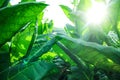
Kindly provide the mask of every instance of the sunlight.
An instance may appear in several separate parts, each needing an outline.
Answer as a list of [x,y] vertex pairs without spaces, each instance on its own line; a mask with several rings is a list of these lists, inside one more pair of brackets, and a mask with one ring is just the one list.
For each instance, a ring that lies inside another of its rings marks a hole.
[[89,23],[98,24],[100,24],[105,17],[106,13],[106,8],[105,4],[93,2],[95,3],[93,4],[91,9],[88,10],[86,14],[87,20]]
[[[62,9],[58,6],[62,4],[63,5],[69,6],[71,9],[73,6],[71,3],[72,0],[35,0],[38,2],[44,1],[45,2],[50,5],[46,8],[46,10],[44,15],[44,19],[47,19],[55,21],[54,22],[54,26],[57,28],[65,28],[63,27],[67,24],[66,23],[72,24],[68,18],[66,16],[62,10]],[[21,0],[10,0],[11,5],[15,5],[19,3]]]
[[20,0],[10,0],[10,4],[13,5],[15,5],[19,3],[20,2],[22,1]]
[[59,6],[54,6],[56,5],[52,6],[54,5],[50,6],[46,8],[47,10],[46,12],[45,10],[44,19],[47,19],[55,21],[54,22],[54,27],[59,28],[63,28],[64,27],[66,23],[68,23],[69,20],[67,18],[64,13],[60,8]]
[[44,1],[48,4],[50,5],[46,8],[46,10],[44,16],[44,18],[48,19],[47,18],[50,20],[53,20],[54,22],[54,27],[59,28],[65,28],[63,27],[67,24],[66,23],[72,24],[68,18],[66,16],[62,10],[59,6],[59,5],[63,4],[61,5],[66,5],[70,7],[71,9],[72,7],[71,0],[36,0],[39,1]]

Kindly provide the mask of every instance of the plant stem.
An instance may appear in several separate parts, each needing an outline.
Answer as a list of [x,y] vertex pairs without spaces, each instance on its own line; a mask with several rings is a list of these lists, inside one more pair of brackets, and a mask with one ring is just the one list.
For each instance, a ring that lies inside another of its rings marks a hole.
[[66,46],[65,46],[60,42],[58,41],[56,44],[62,49],[63,49],[64,52],[77,64],[79,68],[86,70],[87,68],[85,63],[83,62],[85,61],[83,61],[79,58],[71,53]]

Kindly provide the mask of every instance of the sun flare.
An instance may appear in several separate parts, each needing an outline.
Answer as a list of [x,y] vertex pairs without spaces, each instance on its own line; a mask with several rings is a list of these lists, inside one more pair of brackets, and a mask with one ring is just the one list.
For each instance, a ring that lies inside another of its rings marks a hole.
[[94,3],[92,7],[92,8],[89,9],[86,14],[87,20],[89,23],[98,24],[100,24],[105,17],[107,13],[106,12],[106,5],[101,3]]

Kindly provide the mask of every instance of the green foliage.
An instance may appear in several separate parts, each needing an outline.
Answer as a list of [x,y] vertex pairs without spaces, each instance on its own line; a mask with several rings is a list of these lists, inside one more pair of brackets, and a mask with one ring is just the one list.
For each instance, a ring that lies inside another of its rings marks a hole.
[[[72,26],[68,24],[66,25],[65,30],[67,31],[67,35],[71,36],[70,37],[62,35],[63,40],[61,40],[62,44],[67,47],[68,51],[72,53],[76,56],[83,60],[89,66],[91,63],[95,68],[100,69],[105,71],[107,72],[104,72],[107,77],[109,77],[112,75],[108,73],[111,72],[113,73],[111,74],[115,74],[115,75],[119,73],[120,69],[119,61],[120,57],[119,45],[119,26],[115,25],[118,24],[119,24],[119,10],[116,9],[119,9],[119,0],[113,1],[109,1],[108,6],[108,14],[107,19],[105,19],[103,23],[98,25],[91,24],[87,24],[87,22],[85,22],[85,11],[90,7],[92,3],[91,4],[90,0],[79,0],[81,1],[74,0],[75,2],[73,3],[75,7],[73,10],[70,10],[70,8],[65,6],[64,5],[60,6],[63,10],[63,11],[68,18],[73,22],[75,26]],[[113,75],[112,78],[108,78],[111,80],[119,80],[119,78],[113,78]],[[101,80],[100,75],[96,77],[99,77],[98,79],[94,79],[96,80],[100,79]],[[96,76],[96,72],[94,70],[94,76]],[[94,80],[90,78],[88,74],[87,75],[90,80]],[[114,31],[113,33],[110,31]],[[87,73],[86,71],[83,72]],[[100,1],[103,2],[102,0]],[[74,18],[73,16],[74,14]],[[73,15],[70,15],[71,14]],[[85,42],[86,41],[88,42]],[[114,47],[111,47],[112,46]]]
[[31,2],[36,0],[21,0],[21,2]]
[[120,1],[119,0],[115,0],[114,3],[112,0],[111,4],[113,4],[109,6],[109,12],[110,14],[109,15],[111,20],[112,18],[111,23],[112,29],[117,33],[119,38],[120,38],[119,30],[120,32],[119,26],[120,16],[119,18],[120,14],[119,10],[120,8]]
[[0,80],[2,77],[2,80],[6,80],[7,71],[6,73],[5,71],[2,75],[1,72],[2,71],[9,67],[10,63],[10,58],[9,51],[9,47],[8,43],[6,44],[0,48],[0,77],[1,75]]
[[78,4],[77,2],[77,9],[82,11],[86,11],[88,8],[92,6],[92,1],[90,0],[81,0],[81,2],[80,0]]
[[10,0],[1,0],[0,3],[0,8],[7,6],[7,5],[9,1]]
[[[29,57],[28,55],[28,61],[34,61],[38,60],[39,57],[50,50],[52,47],[57,41],[57,39],[56,38],[52,38],[52,39],[48,41],[43,45],[42,44],[41,48],[37,47],[40,48],[33,54],[31,56],[31,53]],[[35,50],[35,49],[34,48],[34,50]]]
[[71,61],[71,59],[59,46],[55,44],[53,47],[53,49],[56,53],[57,54],[67,62],[68,62],[72,65],[76,65],[73,61],[72,59]]
[[49,74],[52,74],[50,72],[54,70],[56,70],[56,66],[54,64],[42,61],[38,61],[34,62],[28,65],[23,69],[19,72],[13,76],[10,77],[9,80],[17,80],[15,79],[20,80],[42,80],[42,78],[43,78]]
[[59,6],[63,9],[63,10],[66,16],[72,21],[74,21],[74,17],[72,13],[72,8],[71,10],[68,6],[62,5]]
[[[118,68],[116,68],[116,72],[117,70],[119,73],[120,69],[120,65],[117,64],[120,64],[119,62],[120,56],[120,50],[117,49],[113,47],[108,47],[104,46],[94,43],[90,42],[86,42],[80,39],[76,39],[70,38],[66,36],[60,36],[64,39],[61,41],[64,45],[68,46],[67,47],[70,51],[71,52],[78,56],[87,62],[95,65],[96,66],[100,67],[104,69],[111,70],[112,70],[113,65],[114,66],[118,66]],[[105,64],[106,63],[108,64]],[[110,66],[110,69],[109,68]]]
[[9,0],[1,0],[0,3],[0,80],[120,80],[120,39],[120,33],[119,35],[120,29],[120,14],[119,12],[120,4],[119,0],[112,0],[107,3],[106,0],[94,0],[100,2],[104,2],[108,5],[107,9],[109,13],[101,24],[90,24],[86,22],[85,17],[86,12],[92,5],[91,0],[73,0],[72,5],[73,3],[74,8],[70,8],[65,5],[60,5],[60,6],[67,17],[73,24],[73,25],[66,23],[65,32],[62,30],[60,31],[53,28],[54,24],[53,20],[44,19],[44,11],[47,6],[47,4],[37,2],[34,0],[22,0],[19,4],[12,6],[11,5],[7,6]]
[[14,62],[18,60],[24,56],[25,56],[30,45],[30,43],[32,40],[33,37],[34,39],[33,35],[34,37],[34,33],[35,29],[34,31],[34,26],[31,24],[26,25],[29,26],[22,32],[20,32],[15,35],[12,41],[11,50],[11,55],[10,53],[11,57],[11,62]]
[[[29,22],[35,22],[36,20],[37,15],[41,12],[42,12],[42,10],[48,5],[41,3],[23,3],[25,4],[21,4],[10,7],[5,7],[7,8],[0,9],[0,35],[1,33],[0,42],[0,47],[5,43],[11,39],[11,37],[15,35],[16,33],[17,32],[24,26]],[[13,13],[14,11],[14,15]]]
[[0,3],[0,8],[2,6],[5,1],[6,0],[1,0]]

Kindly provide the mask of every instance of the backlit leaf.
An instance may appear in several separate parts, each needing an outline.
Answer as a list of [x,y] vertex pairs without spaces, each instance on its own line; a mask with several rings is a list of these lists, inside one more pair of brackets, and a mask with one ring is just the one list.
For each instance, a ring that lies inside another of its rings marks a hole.
[[41,3],[23,3],[25,4],[21,4],[10,7],[5,7],[7,8],[0,9],[0,47],[5,43],[11,39],[16,33],[18,31],[29,22],[35,22],[37,15],[43,11],[43,9],[48,5]]
[[18,60],[24,56],[25,56],[30,45],[30,43],[34,35],[35,29],[34,31],[35,27],[34,26],[36,25],[31,24],[29,25],[28,26],[24,31],[23,31],[16,34],[12,40],[11,52],[10,57],[11,55],[11,61],[12,63]]
[[[50,63],[42,61],[38,61],[34,62],[30,64],[20,71],[13,76],[10,76],[9,80],[41,80],[46,76],[49,74],[50,74],[50,72],[56,69],[57,69],[55,65],[52,63]],[[51,74],[53,74],[52,72]]]
[[[65,45],[66,45],[69,50],[73,53],[81,58],[85,61],[89,63],[93,64],[98,67],[106,70],[115,71],[119,72],[120,70],[120,65],[117,64],[120,64],[119,59],[120,59],[120,55],[119,52],[120,54],[120,49],[117,49],[113,47],[108,46],[104,46],[94,43],[90,42],[86,42],[80,39],[76,39],[65,36],[61,35],[63,36],[59,36],[63,38],[63,40],[61,42]],[[118,68],[112,68],[116,66]]]
[[21,0],[21,2],[31,2],[36,0]]

